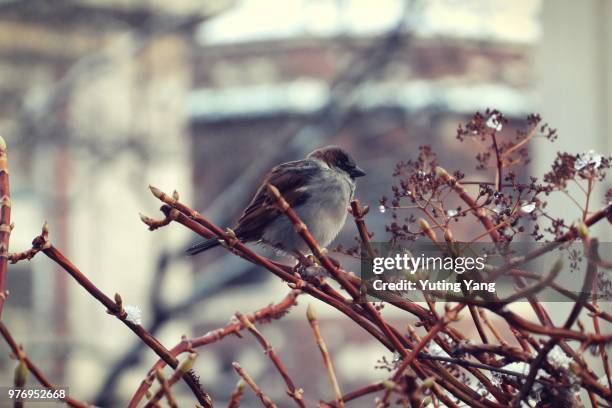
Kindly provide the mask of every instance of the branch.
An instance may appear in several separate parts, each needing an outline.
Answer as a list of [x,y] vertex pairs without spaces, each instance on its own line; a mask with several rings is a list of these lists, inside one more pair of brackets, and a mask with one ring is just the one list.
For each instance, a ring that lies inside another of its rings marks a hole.
[[394,346],[395,350],[403,356],[407,355],[405,348],[398,337],[385,321],[382,318],[379,311],[374,308],[370,302],[362,302],[362,296],[360,292],[347,277],[345,272],[336,267],[310,233],[307,227],[293,210],[275,186],[266,184],[268,191],[275,199],[278,207],[289,219],[293,224],[296,231],[308,246],[317,259],[330,274],[351,296],[355,302],[361,302],[366,312]]
[[[43,386],[50,390],[57,390],[60,388],[50,382],[46,376],[30,359],[26,354],[22,347],[18,346],[7,327],[0,321],[0,333],[7,343],[16,357],[25,364],[27,368],[37,379]],[[80,408],[87,408],[89,405],[78,401],[68,396],[61,399],[71,407]]]
[[[161,392],[162,395],[165,395],[169,406],[172,408],[178,408],[178,406],[175,399],[170,387],[169,381],[164,377],[162,370],[156,370],[156,377],[160,384]],[[151,408],[153,405],[146,404]]]
[[[161,282],[163,281],[162,277],[167,271],[172,259],[182,259],[183,255],[182,249],[176,256],[161,255],[154,273],[154,284],[150,287],[149,306],[146,307],[152,311],[151,317],[148,321],[147,330],[154,335],[169,321],[184,314],[203,301],[206,308],[206,300],[214,294],[218,293],[226,286],[228,282],[233,281],[251,271],[251,264],[243,262],[240,258],[228,253],[212,263],[205,265],[208,268],[225,272],[212,274],[206,273],[197,273],[193,281],[191,294],[177,303],[170,306],[166,305],[159,296]],[[129,350],[117,357],[116,362],[98,388],[94,402],[98,406],[104,406],[113,405],[114,391],[121,376],[128,368],[136,365],[140,359],[141,352],[145,351],[140,340],[136,338]]]
[[496,158],[496,181],[495,185],[497,191],[501,191],[502,187],[503,177],[503,166],[504,168],[503,158],[498,145],[496,135],[496,131],[493,131],[491,135],[495,154]]
[[365,223],[364,217],[369,211],[369,205],[362,208],[358,199],[356,199],[351,202],[351,213],[354,219],[362,243],[365,247],[368,252],[368,256],[371,258],[375,258],[375,253],[371,245],[370,240],[370,234]]
[[[385,382],[376,382],[378,383],[371,384],[345,394],[341,397],[344,402],[348,402],[357,399],[366,395],[380,391],[385,389]],[[325,404],[334,407],[338,407],[335,401],[330,401]]]
[[323,361],[327,371],[335,396],[337,406],[340,408],[344,408],[344,402],[342,395],[335,373],[331,359],[325,342],[321,334],[319,326],[314,309],[310,304],[307,310],[307,317],[315,338],[318,347],[322,355]]
[[[224,327],[210,332],[202,336],[191,339],[184,338],[181,342],[171,349],[170,352],[173,356],[177,356],[185,352],[192,352],[194,348],[202,347],[220,340],[231,334],[237,334],[241,331],[246,328],[241,322],[235,322]],[[278,319],[285,315],[292,306],[295,305],[297,297],[301,292],[297,290],[293,290],[283,299],[278,304],[271,304],[251,314],[244,316],[252,322],[268,322],[274,319]],[[130,401],[128,408],[136,408],[145,395],[152,384],[156,370],[163,368],[166,364],[165,360],[159,359],[149,371],[147,378],[144,379]]]
[[285,367],[267,339],[258,331],[254,324],[241,313],[237,312],[236,317],[249,331],[253,335],[263,348],[265,353],[273,363],[287,385],[287,394],[294,399],[298,406],[305,408],[303,397],[303,389],[296,389],[296,388]]
[[494,242],[498,242],[500,240],[500,236],[495,226],[491,220],[486,214],[486,212],[483,208],[479,208],[476,202],[454,176],[450,175],[443,167],[436,167],[436,174],[445,180],[448,184],[471,209],[474,214],[482,224]]
[[[585,220],[582,224],[573,226],[570,230],[553,241],[523,256],[515,258],[506,264],[490,272],[486,280],[487,282],[491,282],[498,278],[501,274],[522,264],[538,257],[553,250],[564,243],[571,241],[580,236],[579,228],[584,224],[584,227],[589,227],[606,218],[612,217],[612,204],[610,204],[597,211]],[[586,232],[588,233],[588,228]]]
[[[248,261],[265,268],[285,281],[293,288],[298,288],[335,308],[345,314],[371,334],[392,351],[396,349],[401,353],[406,353],[401,343],[392,343],[374,327],[370,321],[354,310],[356,304],[349,304],[345,299],[334,292],[329,291],[328,287],[320,289],[301,279],[299,275],[295,275],[292,268],[272,262],[256,253],[241,242],[230,232],[225,232],[198,213],[155,187],[150,187],[153,194],[170,207],[175,208],[181,212],[176,220],[198,234],[206,238],[217,237],[226,243],[225,248],[234,254]],[[333,270],[337,273],[342,275],[349,280],[349,276],[345,271]],[[373,309],[367,301],[363,306]],[[375,317],[378,312],[374,311]]]
[[[397,351],[402,355],[407,355],[406,346],[410,346],[410,342],[392,326],[388,326],[382,319],[379,312],[367,301],[362,305],[355,302],[349,302],[326,284],[316,287],[294,274],[293,268],[273,262],[259,255],[239,241],[231,231],[225,232],[198,213],[169,195],[154,187],[150,188],[155,197],[167,204],[168,208],[176,208],[180,213],[175,220],[188,228],[206,238],[217,238],[224,241],[224,248],[230,252],[250,262],[263,267],[289,283],[289,287],[298,288],[337,309],[361,326],[390,350]],[[436,319],[427,311],[420,306],[404,301],[396,301],[391,304],[416,315],[428,326],[435,324]],[[419,362],[414,361],[415,370],[421,379],[427,378],[433,370],[445,376],[450,381],[455,379],[442,366],[426,360],[427,368]],[[470,403],[477,394],[472,392],[468,386],[458,381],[454,381],[452,385],[446,386],[447,390],[459,398]],[[360,284],[360,280],[355,276],[335,267],[334,263],[328,262],[325,266],[332,269],[331,274],[340,275],[354,284]],[[150,387],[152,378],[144,380],[132,399],[131,407],[144,396],[144,392]],[[458,406],[436,385],[434,392],[438,398],[451,407]],[[291,209],[287,206],[287,213],[292,213]],[[303,237],[309,235],[305,229]],[[182,352],[180,346],[178,350],[173,351]],[[389,337],[396,341],[390,342]],[[328,259],[321,253],[323,259]],[[376,326],[385,332],[379,331]]]
[[266,408],[278,408],[271,400],[261,389],[255,382],[249,374],[241,367],[239,363],[233,361],[232,365],[238,374],[252,389],[255,393],[260,399],[263,404]]
[[[178,360],[153,336],[141,325],[134,322],[125,310],[123,310],[121,297],[116,293],[114,302],[105,294],[92,282],[56,248],[48,241],[48,228],[46,223],[40,236],[35,238],[33,242],[33,247],[41,251],[48,257],[60,266],[67,272],[91,295],[106,307],[108,313],[116,317],[128,327],[150,348],[169,365],[175,369],[178,365]],[[183,378],[190,388],[198,400],[205,407],[212,407],[210,397],[202,389],[196,377],[191,373],[186,373]]]
[[[409,355],[405,357],[397,369],[392,379],[393,383],[398,383],[403,373],[413,362],[423,348],[442,330],[446,327],[446,325],[456,318],[458,314],[466,305],[464,304],[459,304],[453,309],[448,311],[446,315],[437,322],[427,333],[411,351]],[[388,404],[391,394],[392,388],[389,388],[383,397],[382,401],[384,406]]]
[[546,276],[542,276],[538,281],[531,286],[527,286],[507,297],[500,300],[498,305],[501,309],[507,305],[520,299],[537,293],[549,286],[559,274],[562,268],[563,264],[561,260],[558,260],[553,266],[549,272]]
[[9,254],[9,241],[12,228],[11,223],[11,201],[9,181],[9,173],[7,157],[7,146],[4,139],[0,136],[0,316],[1,316],[5,301],[8,296],[8,292],[6,289],[6,278]]
[[231,395],[229,405],[228,403],[228,408],[239,408],[241,399],[244,392],[244,389],[246,385],[246,383],[241,379],[238,383],[235,389]]
[[[154,407],[159,400],[165,395],[168,399],[169,395],[170,387],[180,380],[183,376],[191,370],[195,361],[197,357],[197,353],[191,353],[188,357],[178,368],[166,382],[167,386],[167,390],[164,386],[164,382],[160,381],[160,375],[157,373],[162,373],[162,368],[158,368],[156,371],[156,377],[162,386],[160,388],[150,399],[145,406],[145,408],[150,408]],[[167,402],[171,405],[169,398]]]
[[[572,327],[579,315],[590,294],[594,279],[597,274],[597,265],[593,260],[597,258],[598,254],[598,241],[595,239],[590,239],[584,236],[585,248],[587,255],[588,263],[581,292],[578,300],[574,305],[563,327],[568,330]],[[562,340],[558,338],[552,338],[544,345],[531,365],[527,378],[514,401],[519,404],[529,393],[537,376],[539,370],[541,366],[546,359],[549,352]]]

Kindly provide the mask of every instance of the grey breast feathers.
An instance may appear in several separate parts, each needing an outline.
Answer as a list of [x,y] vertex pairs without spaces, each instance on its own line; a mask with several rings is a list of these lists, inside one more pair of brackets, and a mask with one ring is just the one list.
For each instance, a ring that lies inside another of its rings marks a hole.
[[242,240],[247,242],[260,240],[265,228],[280,215],[280,211],[277,207],[274,198],[270,197],[266,187],[268,183],[275,186],[293,209],[304,203],[309,197],[309,192],[302,187],[308,184],[315,175],[321,171],[321,164],[311,158],[297,161],[288,162],[274,167],[265,179],[252,200],[240,218],[235,229],[237,236]]

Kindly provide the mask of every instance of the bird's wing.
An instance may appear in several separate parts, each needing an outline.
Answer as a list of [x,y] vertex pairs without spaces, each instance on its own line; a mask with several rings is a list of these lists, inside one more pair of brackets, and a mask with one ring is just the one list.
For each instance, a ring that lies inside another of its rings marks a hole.
[[273,221],[280,215],[280,211],[276,206],[274,198],[269,195],[266,184],[271,184],[275,186],[293,209],[298,206],[309,198],[309,192],[307,186],[309,181],[320,168],[313,160],[306,159],[285,163],[274,167],[262,183],[252,200],[239,219],[235,232],[240,239],[247,241],[259,240],[266,225]]

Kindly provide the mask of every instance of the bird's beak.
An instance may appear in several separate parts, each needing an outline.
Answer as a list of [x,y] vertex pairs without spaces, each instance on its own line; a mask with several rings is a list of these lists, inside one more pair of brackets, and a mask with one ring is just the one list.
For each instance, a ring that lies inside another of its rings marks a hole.
[[354,167],[354,168],[350,170],[350,173],[349,173],[352,178],[356,178],[365,176],[367,174],[362,169],[357,166]]

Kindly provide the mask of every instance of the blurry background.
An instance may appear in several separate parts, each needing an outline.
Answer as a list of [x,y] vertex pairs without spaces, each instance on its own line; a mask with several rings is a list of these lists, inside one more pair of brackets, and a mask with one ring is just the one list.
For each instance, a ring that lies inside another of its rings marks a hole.
[[[478,110],[498,108],[516,125],[530,112],[538,112],[560,133],[557,143],[535,141],[531,173],[538,175],[549,169],[556,151],[610,153],[612,77],[612,2],[604,0],[463,0],[408,1],[396,0],[108,0],[0,0],[0,132],[9,143],[14,227],[11,250],[25,250],[46,219],[51,223],[51,238],[106,294],[121,293],[126,303],[141,307],[144,323],[170,348],[185,334],[195,336],[225,324],[236,310],[247,312],[281,299],[288,289],[268,274],[218,250],[190,260],[181,252],[196,237],[175,224],[151,234],[139,220],[139,211],[156,217],[158,204],[147,189],[149,182],[166,191],[179,190],[181,198],[219,225],[230,226],[251,197],[263,174],[274,164],[302,157],[319,145],[338,144],[352,152],[369,176],[360,180],[357,196],[375,209],[381,195],[389,194],[394,163],[414,156],[419,144],[433,144],[446,168],[473,172],[471,147],[455,141],[455,128]],[[59,384],[67,384],[75,397],[104,406],[123,406],[155,359],[119,322],[105,314],[103,308],[42,255],[9,268],[10,296],[3,318],[34,360]],[[235,337],[201,350],[196,370],[217,401],[225,402],[237,379],[229,363],[237,359],[275,401],[287,401],[280,378],[254,341]],[[297,310],[278,323],[261,327],[307,396],[333,396],[304,316],[305,297]],[[387,375],[373,366],[386,353],[346,319],[317,304],[344,392]],[[382,241],[388,215],[372,211],[367,223]],[[11,384],[14,364],[4,351],[0,357],[0,384]],[[553,210],[572,219],[579,216],[566,200],[553,200]],[[337,243],[352,245],[355,228],[349,222]],[[599,235],[608,240],[611,232],[603,227]],[[603,193],[599,190],[596,208],[603,204]],[[247,391],[247,407],[256,403]],[[191,396],[179,385],[186,402]]]

